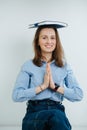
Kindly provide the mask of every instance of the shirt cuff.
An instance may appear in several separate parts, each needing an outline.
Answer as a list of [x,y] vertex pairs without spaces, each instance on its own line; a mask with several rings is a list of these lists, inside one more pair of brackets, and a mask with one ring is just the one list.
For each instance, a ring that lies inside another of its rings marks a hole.
[[24,91],[24,97],[31,98],[35,96],[36,96],[36,92],[35,89],[37,88],[30,88]]

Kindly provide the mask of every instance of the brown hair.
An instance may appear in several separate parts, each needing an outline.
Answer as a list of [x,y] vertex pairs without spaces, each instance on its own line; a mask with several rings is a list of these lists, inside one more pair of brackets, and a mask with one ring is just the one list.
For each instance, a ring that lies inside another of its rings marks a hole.
[[34,49],[35,55],[33,59],[33,63],[38,66],[42,66],[42,60],[41,62],[42,55],[41,54],[41,50],[38,44],[39,38],[40,33],[43,28],[53,28],[55,32],[56,36],[56,47],[54,51],[53,52],[52,56],[52,60],[55,60],[55,64],[60,67],[63,67],[64,65],[63,58],[64,60],[64,53],[62,45],[60,41],[59,35],[57,29],[55,27],[51,26],[46,26],[48,27],[44,26],[46,27],[42,26],[40,27],[38,27],[38,29],[36,31],[33,43],[34,45]]

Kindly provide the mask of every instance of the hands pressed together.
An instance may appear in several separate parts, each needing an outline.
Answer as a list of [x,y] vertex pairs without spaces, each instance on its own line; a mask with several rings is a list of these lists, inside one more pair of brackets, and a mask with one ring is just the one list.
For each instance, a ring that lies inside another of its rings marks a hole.
[[[37,94],[43,91],[48,88],[52,89],[53,91],[55,88],[55,84],[53,80],[50,66],[50,63],[47,63],[46,68],[46,72],[45,72],[43,84],[39,85],[36,89],[36,92]],[[57,91],[58,92],[62,94],[64,94],[64,87],[60,86]]]
[[48,88],[48,87],[52,89],[56,88],[55,87],[55,86],[52,76],[50,65],[50,63],[47,63],[46,67],[46,71],[44,77],[44,81],[42,85],[43,88],[44,86],[44,89]]
[[[45,72],[43,84],[42,84],[37,88],[36,92],[37,94],[42,91],[43,91],[48,88],[52,89],[53,91],[55,88],[55,84],[53,80],[50,66],[50,63],[47,63],[46,68],[46,72]],[[60,86],[57,91],[58,92],[62,94],[64,94],[64,87]]]

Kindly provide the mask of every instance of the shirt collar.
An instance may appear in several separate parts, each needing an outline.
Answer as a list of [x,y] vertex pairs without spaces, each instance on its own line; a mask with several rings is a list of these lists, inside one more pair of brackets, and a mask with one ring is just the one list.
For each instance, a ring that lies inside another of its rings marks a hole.
[[[45,63],[46,64],[48,63],[42,59],[41,60],[43,64]],[[50,63],[50,64],[55,63],[55,60],[52,60]]]

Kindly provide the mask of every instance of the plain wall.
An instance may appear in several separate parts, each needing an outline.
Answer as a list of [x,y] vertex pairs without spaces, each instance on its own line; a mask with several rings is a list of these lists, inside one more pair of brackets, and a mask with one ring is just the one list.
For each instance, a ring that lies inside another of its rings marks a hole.
[[67,60],[71,65],[75,74],[76,77],[84,92],[84,97],[82,101],[73,103],[66,100],[64,102],[66,108],[66,112],[70,120],[72,125],[87,125],[87,118],[86,114],[87,110],[87,57],[86,59],[87,51],[87,1],[85,0],[31,0],[0,0],[0,125],[21,125],[22,119],[25,113],[26,109],[26,103],[14,103],[12,100],[12,93],[17,75],[19,73],[21,65],[27,60],[32,58],[33,56],[33,48],[32,43],[35,31],[35,29],[28,29],[28,25],[32,23],[44,20],[55,20],[62,21],[68,23],[68,27],[63,29],[59,29],[59,32],[60,36]]

